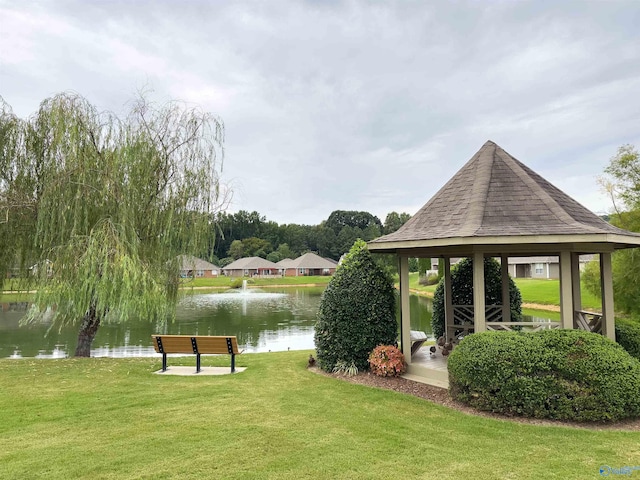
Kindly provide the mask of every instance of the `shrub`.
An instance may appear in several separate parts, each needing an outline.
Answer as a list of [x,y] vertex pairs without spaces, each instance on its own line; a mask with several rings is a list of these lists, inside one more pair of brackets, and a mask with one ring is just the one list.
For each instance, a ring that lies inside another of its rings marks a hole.
[[404,356],[398,348],[392,345],[380,345],[371,352],[368,359],[371,372],[379,376],[385,377],[390,376],[398,376],[402,374],[406,371],[406,366]]
[[465,337],[451,354],[448,361],[450,393],[453,397],[476,408],[510,415],[578,421],[611,421],[640,416],[640,363],[616,343],[598,334],[576,330],[558,330],[530,333],[508,332],[484,332]]
[[580,275],[582,284],[587,291],[591,293],[599,299],[601,298],[601,291],[600,268],[599,259],[589,261],[585,266]]
[[623,319],[616,319],[615,326],[615,331],[616,341],[631,355],[640,361],[640,322]]
[[315,329],[315,342],[318,364],[324,371],[332,371],[339,361],[349,365],[353,363],[360,370],[367,370],[369,353],[378,345],[395,343],[397,336],[397,323],[395,313],[396,293],[390,276],[378,267],[367,249],[364,241],[357,240],[330,281],[321,298]]
[[358,369],[354,362],[348,363],[344,361],[338,361],[332,370],[333,373],[340,374],[346,376],[354,376],[358,374]]
[[419,284],[423,286],[425,286],[434,285],[438,283],[439,279],[438,275],[434,273],[419,278]]
[[[451,271],[452,297],[454,305],[473,305],[473,263],[471,258],[464,258],[454,266]],[[485,305],[491,305],[502,304],[502,281],[500,264],[494,258],[485,258],[484,268],[485,286]],[[445,328],[444,287],[444,277],[442,277],[434,293],[433,306],[432,327],[434,336],[439,337],[444,334]],[[509,277],[511,321],[520,321],[522,317],[521,308],[522,298],[519,290],[514,281]]]

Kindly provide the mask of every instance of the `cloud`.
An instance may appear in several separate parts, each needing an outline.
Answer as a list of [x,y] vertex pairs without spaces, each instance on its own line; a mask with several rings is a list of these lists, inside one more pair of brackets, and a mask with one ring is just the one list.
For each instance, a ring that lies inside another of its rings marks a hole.
[[225,178],[235,189],[232,209],[256,210],[279,223],[318,223],[336,209],[363,209],[384,217],[389,210],[416,212],[489,138],[594,211],[606,210],[609,200],[600,193],[595,180],[621,143],[640,144],[637,121],[640,93],[639,35],[636,23],[640,9],[636,2],[369,2],[365,1],[165,2],[68,2],[0,6],[0,15],[6,20],[0,28],[0,93],[21,117],[29,115],[44,98],[62,90],[76,90],[101,108],[122,112],[137,90],[149,88],[158,99],[178,98],[219,114],[226,126]]

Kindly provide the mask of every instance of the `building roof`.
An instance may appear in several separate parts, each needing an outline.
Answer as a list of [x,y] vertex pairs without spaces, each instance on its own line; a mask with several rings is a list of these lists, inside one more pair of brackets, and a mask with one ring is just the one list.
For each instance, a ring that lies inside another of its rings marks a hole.
[[246,270],[269,269],[278,269],[278,265],[260,257],[247,257],[236,260],[222,269],[223,271],[234,270]]
[[219,270],[219,267],[202,259],[189,255],[180,255],[179,257],[181,264],[181,270]]
[[295,260],[289,258],[285,258],[277,262],[276,263],[277,266],[287,268],[292,268],[294,267],[290,267],[291,263]]
[[632,233],[612,226],[564,193],[491,141],[487,141],[477,153],[407,222],[397,231],[369,242],[369,248],[374,251],[393,251],[398,249],[440,246],[527,243],[532,245],[544,243],[550,244],[584,242],[614,244],[615,249],[640,245],[640,234]]
[[294,268],[317,269],[336,269],[336,264],[331,262],[324,258],[317,255],[316,253],[308,252],[294,260],[286,267],[289,268]]

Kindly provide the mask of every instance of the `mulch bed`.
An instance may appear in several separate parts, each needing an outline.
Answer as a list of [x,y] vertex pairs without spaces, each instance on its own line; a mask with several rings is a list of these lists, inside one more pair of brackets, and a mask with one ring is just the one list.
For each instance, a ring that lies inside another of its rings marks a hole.
[[449,396],[448,390],[399,377],[382,377],[366,372],[361,372],[354,376],[349,376],[328,373],[316,367],[308,369],[319,374],[356,384],[385,389],[415,396],[446,407],[452,408],[467,414],[526,424],[546,426],[561,426],[594,430],[623,430],[640,431],[640,419],[626,420],[614,423],[585,423],[545,420],[522,417],[513,417],[490,412],[480,411],[456,401]]

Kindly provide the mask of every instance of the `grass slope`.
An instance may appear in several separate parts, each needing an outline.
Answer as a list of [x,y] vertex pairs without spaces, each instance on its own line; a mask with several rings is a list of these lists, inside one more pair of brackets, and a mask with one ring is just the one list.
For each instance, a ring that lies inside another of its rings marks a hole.
[[[544,305],[559,305],[560,299],[560,291],[559,280],[534,279],[516,278],[514,280],[521,292],[523,303],[528,303]],[[582,302],[583,308],[588,308],[601,309],[601,303],[599,299],[592,294],[582,285],[581,290]],[[417,272],[410,274],[410,288],[418,292],[422,292],[432,296],[436,289],[436,285],[426,286],[420,285]]]
[[[398,393],[360,386],[315,374],[304,369],[309,351],[240,355],[238,364],[249,368],[236,376],[170,377],[151,374],[160,367],[160,359],[0,360],[0,479],[44,478],[51,479],[85,478],[98,479],[235,478],[250,479],[351,478],[436,478],[441,479],[548,478],[579,479],[596,477],[601,463],[616,467],[638,464],[640,457],[640,433],[528,425],[471,416]],[[228,365],[228,357],[205,357],[203,365]],[[185,358],[183,363],[193,365],[194,358]]]

